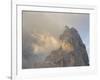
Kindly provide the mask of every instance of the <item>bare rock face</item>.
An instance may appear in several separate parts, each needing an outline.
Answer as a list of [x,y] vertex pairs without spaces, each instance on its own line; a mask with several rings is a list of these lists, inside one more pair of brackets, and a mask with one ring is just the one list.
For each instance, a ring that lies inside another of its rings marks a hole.
[[48,65],[50,67],[60,67],[75,66],[87,66],[89,65],[89,61],[85,45],[84,44],[81,39],[79,34],[75,28],[68,28],[66,25],[66,28],[64,32],[62,32],[64,33],[60,35],[60,40],[62,41],[62,45],[61,46],[58,50],[52,51],[50,55],[46,57],[48,58],[45,59],[45,64],[46,62],[49,63],[45,65]]

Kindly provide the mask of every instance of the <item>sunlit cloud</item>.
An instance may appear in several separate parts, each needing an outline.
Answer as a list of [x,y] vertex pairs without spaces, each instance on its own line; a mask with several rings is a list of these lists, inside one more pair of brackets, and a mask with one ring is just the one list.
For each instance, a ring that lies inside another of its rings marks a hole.
[[53,36],[48,33],[38,34],[39,33],[34,33],[33,32],[32,37],[35,38],[37,42],[35,44],[33,41],[32,47],[34,54],[47,54],[48,55],[51,51],[59,49],[61,46],[62,49],[67,51],[68,52],[73,51],[73,46],[69,43],[65,43],[65,42],[60,40]]

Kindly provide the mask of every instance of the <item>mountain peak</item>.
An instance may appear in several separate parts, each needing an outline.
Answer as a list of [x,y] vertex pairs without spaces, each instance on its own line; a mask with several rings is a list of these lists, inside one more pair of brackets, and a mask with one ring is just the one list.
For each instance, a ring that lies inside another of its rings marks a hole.
[[[46,54],[44,55],[48,54],[47,57],[46,55],[44,59],[43,57],[43,61],[41,60],[40,62],[36,63],[33,64],[34,69],[35,68],[39,68],[46,67],[44,68],[51,67],[62,67],[77,66],[89,66],[89,61],[88,56],[85,45],[84,44],[77,30],[74,28],[73,27],[71,28],[67,26],[65,26],[65,28],[64,32],[60,35],[58,39],[54,38],[53,35],[48,35],[46,34],[45,36],[41,34],[40,36],[40,34],[34,37],[37,39],[39,39],[38,45],[33,44],[33,47],[36,47],[36,51],[38,47],[38,51],[42,51],[41,52]],[[39,36],[38,37],[38,38],[35,37]]]
[[[61,39],[62,43],[64,43],[60,48],[60,49],[50,52],[52,53],[46,58],[46,62],[47,61],[56,65],[57,66],[63,66],[61,67],[68,66],[85,66],[89,65],[89,61],[87,53],[85,46],[82,41],[80,36],[78,32],[75,28],[70,28],[67,26],[65,26],[66,28],[64,32],[60,35],[60,41]],[[50,66],[52,66],[51,64]]]

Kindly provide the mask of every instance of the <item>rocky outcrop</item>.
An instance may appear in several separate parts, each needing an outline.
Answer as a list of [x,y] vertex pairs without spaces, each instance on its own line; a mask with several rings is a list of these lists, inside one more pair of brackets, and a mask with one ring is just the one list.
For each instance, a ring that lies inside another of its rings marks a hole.
[[[64,67],[79,66],[87,66],[89,65],[89,61],[88,56],[85,45],[82,41],[80,36],[78,32],[75,28],[70,28],[66,26],[64,27],[66,27],[64,32],[59,36],[59,40],[57,41],[60,41],[56,43],[60,45],[58,46],[58,45],[55,45],[59,47],[57,47],[57,50],[56,48],[52,47],[53,48],[55,49],[50,50],[51,51],[48,55],[48,53],[48,51],[46,51],[47,56],[42,60],[41,58],[43,55],[44,54],[34,55],[36,54],[32,55],[35,56],[31,59],[29,60],[32,62],[31,67],[34,68],[42,68],[57,67]],[[48,49],[51,48],[52,44],[48,44],[51,45],[49,46],[50,47],[45,49],[49,50]],[[44,46],[40,46],[43,47],[44,49]],[[48,37],[50,37],[49,35]]]
[[87,66],[89,65],[89,61],[88,56],[85,45],[84,44],[81,39],[79,34],[75,28],[68,28],[66,25],[66,28],[64,32],[62,32],[64,33],[60,35],[60,39],[62,43],[61,47],[57,50],[52,51],[50,55],[46,57],[48,58],[45,59],[45,62],[48,62],[48,66],[51,67],[56,66],[54,67],[59,67],[74,66]]

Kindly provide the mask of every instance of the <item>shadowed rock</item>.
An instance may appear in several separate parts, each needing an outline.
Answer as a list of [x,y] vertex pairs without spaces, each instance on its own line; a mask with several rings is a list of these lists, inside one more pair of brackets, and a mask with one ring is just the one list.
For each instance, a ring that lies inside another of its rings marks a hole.
[[[68,26],[63,33],[62,35],[61,33],[60,39],[62,42],[63,44],[64,42],[64,46],[61,46],[61,48],[57,50],[51,52],[51,54],[44,60],[48,62],[57,65],[54,67],[60,66],[58,67],[73,66],[88,66],[89,65],[89,61],[87,53],[86,48],[80,37],[80,36],[75,28],[70,28],[69,30]],[[68,46],[71,47],[72,45],[72,48],[74,49],[70,49],[69,47],[70,50],[68,53],[68,47],[66,47],[66,45],[67,45],[70,44],[71,46]],[[47,64],[51,67],[53,66],[51,65]]]
[[67,26],[65,26],[65,30],[59,37],[59,39],[61,42],[60,48],[57,49],[52,51],[51,52],[43,61],[33,62],[32,68],[42,68],[57,67],[63,67],[78,66],[88,66],[89,64],[88,54],[87,53],[86,48],[83,42],[82,41],[80,36],[78,32],[75,28],[70,28]]

